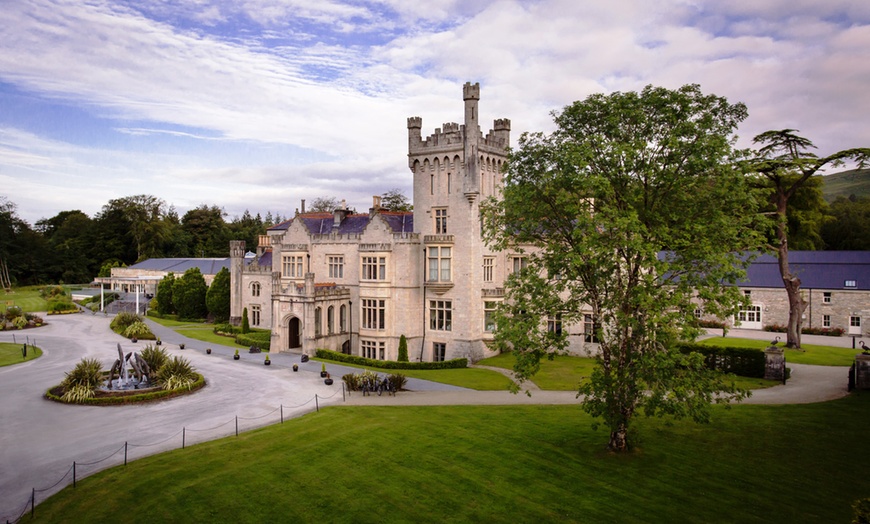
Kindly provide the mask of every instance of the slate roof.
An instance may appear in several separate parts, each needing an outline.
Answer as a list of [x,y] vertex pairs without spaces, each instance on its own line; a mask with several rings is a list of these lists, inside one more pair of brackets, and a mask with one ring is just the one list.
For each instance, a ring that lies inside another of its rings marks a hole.
[[[862,290],[870,290],[870,251],[789,251],[789,265],[792,272],[798,275],[803,289]],[[769,255],[762,255],[754,260],[747,270],[747,281],[740,283],[741,287],[781,288],[783,284],[776,257]],[[846,286],[846,281],[853,281],[855,286]]]
[[[333,232],[334,218],[333,213],[305,213],[267,229],[271,231],[286,231],[294,220],[299,219],[311,234],[328,234]],[[395,233],[408,233],[413,232],[413,212],[394,212],[380,211],[379,214],[382,218]],[[345,217],[337,231],[338,234],[361,234],[372,219],[368,214],[352,214]]]
[[264,253],[258,260],[258,266],[272,266],[272,251],[270,250]]
[[198,267],[203,275],[216,275],[221,269],[225,267],[229,270],[230,264],[230,258],[151,258],[130,266],[131,269],[151,270],[172,272],[179,276],[192,267]]

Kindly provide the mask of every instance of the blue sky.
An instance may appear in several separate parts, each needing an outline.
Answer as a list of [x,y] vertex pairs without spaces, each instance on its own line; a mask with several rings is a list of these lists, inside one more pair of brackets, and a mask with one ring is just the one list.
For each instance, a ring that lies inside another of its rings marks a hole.
[[698,82],[704,91],[747,103],[750,116],[739,129],[742,146],[764,129],[796,128],[816,143],[819,155],[849,147],[870,146],[870,3],[863,0],[609,1],[546,0],[530,1],[446,0],[128,0],[14,0],[0,9],[0,195],[17,204],[18,215],[32,223],[77,208],[93,216],[110,199],[141,193],[154,194],[183,212],[202,204],[223,206],[230,219],[244,211],[292,214],[301,200],[332,195],[363,211],[370,206],[371,196],[398,187],[410,195],[411,176],[407,166],[407,116],[422,116],[424,135],[462,118],[461,85],[466,81],[481,82],[481,122],[510,117],[514,143],[522,131],[551,131],[550,112],[596,92],[636,90],[648,84],[672,87]]

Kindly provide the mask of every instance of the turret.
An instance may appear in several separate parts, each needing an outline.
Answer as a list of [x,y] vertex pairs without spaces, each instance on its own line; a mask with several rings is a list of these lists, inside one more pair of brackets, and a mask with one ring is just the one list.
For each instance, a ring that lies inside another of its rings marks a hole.
[[474,83],[466,82],[463,87],[463,97],[465,104],[465,126],[466,138],[472,138],[480,135],[480,130],[478,118],[478,105],[480,97],[480,88],[479,83]]

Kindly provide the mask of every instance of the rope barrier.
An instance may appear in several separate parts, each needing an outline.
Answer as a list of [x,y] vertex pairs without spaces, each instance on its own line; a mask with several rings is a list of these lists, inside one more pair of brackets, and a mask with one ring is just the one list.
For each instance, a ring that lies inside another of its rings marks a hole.
[[148,447],[158,445],[166,442],[173,438],[182,433],[181,429],[180,431],[179,431],[163,440],[150,444],[139,444],[129,443],[128,445],[132,447]]
[[266,417],[276,412],[281,408],[275,408],[275,409],[263,415],[255,417],[248,417],[238,416],[238,419],[243,420],[254,420]]
[[56,483],[51,486],[47,488],[39,489],[34,488],[35,493],[36,492],[43,492],[48,491],[52,489],[58,485],[72,472],[74,466],[70,466],[68,470]]
[[122,446],[104,458],[93,462],[88,463],[80,462],[76,463],[80,466],[88,466],[96,464],[103,461],[107,460],[116,454],[124,448],[123,444]]
[[184,428],[188,431],[195,431],[199,432],[206,431],[211,431],[219,428],[225,425],[234,421],[234,419],[231,419],[214,427],[203,429],[198,429]]

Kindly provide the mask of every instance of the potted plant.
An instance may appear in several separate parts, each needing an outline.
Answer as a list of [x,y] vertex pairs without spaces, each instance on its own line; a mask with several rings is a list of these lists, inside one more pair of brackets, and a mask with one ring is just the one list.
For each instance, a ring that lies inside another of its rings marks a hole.
[[325,385],[331,386],[334,382],[332,378],[330,376],[328,372],[324,381]]
[[137,336],[136,338],[134,335],[131,339],[131,342],[135,343],[138,342]]
[[268,353],[265,357],[264,364],[264,365],[268,366],[271,364]]
[[211,348],[207,348],[206,351],[207,354],[211,354],[212,351]]
[[186,344],[182,343],[180,344],[179,345],[179,349],[183,350],[185,349],[185,345]]
[[326,370],[326,368],[325,363],[322,363],[321,377],[324,378],[326,378],[328,374]]
[[298,364],[294,363],[292,367],[294,372],[298,372]]
[[235,360],[239,360],[240,358],[239,351],[240,350],[236,349],[233,358]]
[[158,346],[162,345],[162,342],[160,338],[158,337],[156,341],[156,345]]

